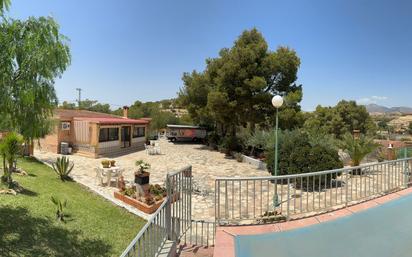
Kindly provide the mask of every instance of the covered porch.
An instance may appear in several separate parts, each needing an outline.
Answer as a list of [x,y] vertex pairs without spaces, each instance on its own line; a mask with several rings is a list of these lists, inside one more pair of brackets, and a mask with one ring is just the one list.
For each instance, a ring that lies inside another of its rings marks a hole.
[[81,155],[95,158],[99,157],[120,155],[144,149],[144,145],[146,140],[146,136],[147,126],[149,122],[145,120],[138,120],[123,118],[74,118],[73,122],[74,126],[74,134],[75,136],[73,146],[76,153]]

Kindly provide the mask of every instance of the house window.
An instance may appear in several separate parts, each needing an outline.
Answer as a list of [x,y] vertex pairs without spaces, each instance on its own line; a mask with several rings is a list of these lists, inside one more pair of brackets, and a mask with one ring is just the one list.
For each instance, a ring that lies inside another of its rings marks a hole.
[[145,127],[134,127],[133,130],[133,138],[142,137],[146,136],[145,135]]
[[99,142],[115,141],[119,140],[119,128],[102,128],[100,129]]

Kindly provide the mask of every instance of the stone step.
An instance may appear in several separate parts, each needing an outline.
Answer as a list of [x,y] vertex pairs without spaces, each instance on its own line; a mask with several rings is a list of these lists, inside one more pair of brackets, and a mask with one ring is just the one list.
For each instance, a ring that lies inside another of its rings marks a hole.
[[158,257],[175,257],[176,255],[176,243],[172,241],[168,240],[167,240],[162,247],[159,252]]

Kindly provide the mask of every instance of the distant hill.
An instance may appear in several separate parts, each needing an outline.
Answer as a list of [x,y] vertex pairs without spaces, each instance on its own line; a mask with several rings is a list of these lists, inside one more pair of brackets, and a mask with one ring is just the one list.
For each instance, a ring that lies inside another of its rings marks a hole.
[[366,108],[369,113],[397,113],[408,114],[412,114],[412,108],[410,107],[387,107],[375,104],[369,104],[364,106],[366,107]]

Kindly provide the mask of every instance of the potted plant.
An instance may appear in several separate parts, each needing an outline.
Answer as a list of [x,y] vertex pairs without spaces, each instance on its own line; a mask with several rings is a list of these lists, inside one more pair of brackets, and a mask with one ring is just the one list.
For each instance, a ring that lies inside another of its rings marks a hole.
[[135,183],[139,184],[140,185],[145,185],[149,183],[149,181],[150,173],[145,170],[147,170],[151,167],[150,164],[147,163],[142,160],[138,160],[135,164],[138,168],[138,169],[135,173]]
[[110,165],[111,167],[115,167],[115,165],[116,161],[114,160],[110,160]]
[[110,161],[108,160],[103,160],[102,162],[101,160],[102,167],[105,168],[110,168]]

